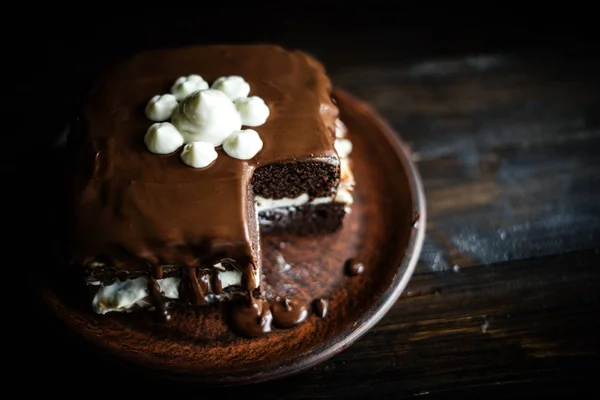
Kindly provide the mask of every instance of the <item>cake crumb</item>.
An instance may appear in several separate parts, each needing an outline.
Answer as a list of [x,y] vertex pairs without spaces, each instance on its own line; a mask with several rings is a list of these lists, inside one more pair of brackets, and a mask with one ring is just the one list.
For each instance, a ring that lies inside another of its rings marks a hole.
[[277,252],[275,252],[276,263],[279,268],[283,271],[288,271],[290,268],[291,270],[291,265],[288,263],[286,261],[281,253]]

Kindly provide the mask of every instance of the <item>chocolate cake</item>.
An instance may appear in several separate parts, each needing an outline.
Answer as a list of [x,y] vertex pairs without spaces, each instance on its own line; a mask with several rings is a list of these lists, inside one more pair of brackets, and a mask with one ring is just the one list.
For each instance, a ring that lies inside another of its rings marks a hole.
[[348,157],[352,147],[331,95],[331,84],[322,65],[308,54],[269,45],[212,45],[143,52],[120,63],[93,86],[84,103],[79,124],[72,128],[68,144],[72,175],[69,194],[71,215],[69,240],[70,264],[82,274],[92,293],[92,308],[98,313],[156,308],[168,317],[169,304],[196,306],[237,297],[261,299],[261,261],[260,234],[272,235],[284,232],[302,235],[328,234],[340,228],[351,205],[354,182]]

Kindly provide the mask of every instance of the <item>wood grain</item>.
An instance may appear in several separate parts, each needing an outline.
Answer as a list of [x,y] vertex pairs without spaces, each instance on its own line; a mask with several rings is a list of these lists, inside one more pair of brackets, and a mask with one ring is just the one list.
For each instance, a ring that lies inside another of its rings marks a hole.
[[420,271],[443,270],[554,254],[591,248],[600,244],[600,113],[599,80],[596,73],[597,61],[558,65],[550,60],[529,60],[509,55],[479,55],[464,58],[417,62],[406,66],[364,67],[333,73],[335,82],[365,98],[381,112],[411,146],[425,184],[430,222]]
[[117,372],[137,381],[139,392],[175,394],[199,390],[203,395],[238,396],[252,395],[262,399],[349,398],[364,398],[375,392],[379,398],[407,398],[419,395],[449,393],[456,396],[489,393],[485,388],[493,389],[493,393],[514,396],[518,394],[572,393],[571,385],[586,385],[598,360],[598,335],[600,306],[597,300],[600,289],[600,253],[591,251],[467,269],[458,272],[433,272],[416,276],[410,283],[406,293],[382,321],[363,338],[341,354],[303,374],[279,381],[246,387],[216,389],[194,385],[176,385],[145,377],[107,360],[96,358],[91,364],[86,352],[62,352],[66,348],[85,346],[70,332],[55,330],[56,336],[42,336],[34,349],[36,356],[51,360],[61,356],[69,366],[62,373],[77,374],[77,365],[86,365],[89,372],[76,375],[82,384],[95,385],[99,371]]
[[[421,394],[451,393],[457,396],[485,386],[493,388],[495,394],[505,393],[516,394],[531,382],[543,383],[553,387],[552,382],[576,381],[591,376],[590,363],[597,363],[599,315],[598,292],[600,286],[599,253],[582,253],[562,257],[558,256],[464,270],[460,272],[430,273],[417,276],[410,283],[407,294],[414,294],[400,300],[383,321],[362,340],[330,362],[315,369],[311,374],[287,380],[289,398],[304,398],[312,389],[323,394],[321,398],[351,398],[366,397],[373,391],[383,398],[403,398]],[[276,394],[269,395],[265,385],[262,398],[277,398]],[[294,397],[294,387],[304,387]],[[354,385],[343,384],[351,379]]]

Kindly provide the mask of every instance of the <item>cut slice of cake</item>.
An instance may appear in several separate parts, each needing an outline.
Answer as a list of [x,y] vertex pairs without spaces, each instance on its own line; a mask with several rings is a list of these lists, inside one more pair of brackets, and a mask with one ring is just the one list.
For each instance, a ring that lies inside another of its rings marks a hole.
[[269,45],[225,46],[195,46],[137,54],[116,67],[90,91],[84,104],[81,122],[70,134],[69,145],[73,174],[70,193],[72,215],[69,241],[70,263],[83,272],[92,293],[92,306],[97,313],[153,308],[165,311],[169,302],[197,305],[238,296],[261,296],[261,255],[259,230],[266,234],[285,232],[301,234],[327,233],[339,229],[352,201],[353,180],[348,157],[351,147],[331,96],[331,85],[322,65],[307,54]]
[[[351,211],[350,207],[353,202],[353,191],[355,184],[349,156],[352,150],[352,143],[346,136],[346,128],[342,121],[337,118],[334,145],[340,161],[340,177],[339,184],[335,187],[325,187],[320,192],[311,190],[310,186],[317,186],[310,180],[320,180],[321,176],[313,163],[304,163],[296,166],[293,174],[288,174],[277,165],[267,166],[256,170],[252,181],[282,181],[287,182],[287,190],[263,190],[263,185],[253,185],[255,197],[255,209],[258,214],[261,235],[288,233],[302,236],[335,231],[341,227],[345,215]],[[306,177],[306,181],[299,178]],[[304,173],[303,169],[309,170]],[[309,186],[308,190],[303,188]]]

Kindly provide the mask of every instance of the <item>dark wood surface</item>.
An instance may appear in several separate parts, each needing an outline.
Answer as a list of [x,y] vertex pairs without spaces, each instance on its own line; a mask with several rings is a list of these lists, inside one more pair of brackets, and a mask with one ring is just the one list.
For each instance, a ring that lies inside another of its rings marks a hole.
[[[158,383],[128,372],[142,384],[140,391],[194,392],[198,395],[241,396],[269,399],[384,398],[447,395],[458,398],[500,396],[511,398],[553,394],[576,395],[595,387],[594,369],[598,364],[598,332],[600,317],[600,112],[600,68],[593,41],[571,26],[512,24],[509,20],[490,29],[484,17],[465,27],[447,23],[440,29],[412,27],[410,15],[402,17],[406,30],[389,23],[344,30],[324,36],[292,20],[254,38],[301,46],[325,61],[335,84],[371,103],[411,146],[425,185],[429,213],[426,244],[417,270],[404,295],[384,319],[363,338],[331,360],[295,377],[251,387],[218,389]],[[115,370],[108,361],[90,357],[75,337],[58,327],[51,316],[41,314],[30,331],[37,334],[18,373],[37,376],[49,390],[64,390],[63,376],[74,376],[84,384],[110,381]],[[65,45],[64,35],[49,41],[51,71],[62,78],[50,85],[67,85],[70,94],[84,74],[80,65],[106,57],[119,35],[110,30],[113,41],[82,35]],[[137,42],[167,44],[167,40],[139,29],[119,51],[131,50]],[[57,98],[57,107],[68,108],[77,96]],[[104,43],[97,55],[83,44]],[[186,41],[204,41],[193,34]],[[64,361],[66,366],[58,369],[56,360]]]

